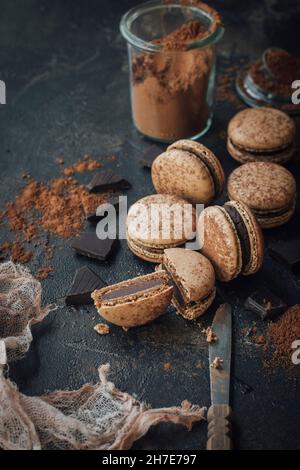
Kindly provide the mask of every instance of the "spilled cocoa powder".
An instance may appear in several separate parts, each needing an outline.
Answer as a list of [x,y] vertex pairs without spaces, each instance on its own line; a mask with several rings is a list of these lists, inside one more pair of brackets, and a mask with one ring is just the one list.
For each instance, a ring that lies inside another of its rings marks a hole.
[[43,267],[39,268],[37,272],[35,277],[40,281],[42,281],[48,278],[51,272],[53,272],[53,268],[50,266],[41,266]]
[[[103,165],[99,162],[90,158],[90,156],[86,155],[83,158],[71,166],[63,168],[63,174],[66,176],[71,176],[75,174],[76,173],[82,173],[88,171],[94,171],[102,167]],[[62,164],[63,160],[61,160],[57,163]]]
[[[132,103],[133,117],[137,128],[144,134],[155,139],[169,141],[191,137],[199,133],[206,127],[210,112],[210,108],[207,102],[207,96],[210,74],[214,64],[215,51],[213,46],[192,49],[188,49],[189,43],[203,39],[221,22],[219,15],[215,11],[213,24],[209,30],[205,29],[199,21],[188,21],[176,30],[165,36],[151,42],[162,47],[158,52],[137,54],[132,60]],[[182,2],[184,3],[202,7],[203,2]]]
[[271,322],[268,325],[265,337],[266,339],[266,343],[264,349],[269,353],[270,357],[265,359],[265,368],[273,369],[278,366],[287,369],[295,367],[292,362],[292,353],[293,355],[292,343],[297,340],[300,340],[300,304],[296,304],[288,309],[284,314],[279,317],[277,321]]
[[[86,188],[71,176],[62,176],[53,179],[46,184],[26,178],[26,184],[16,196],[14,200],[6,204],[6,209],[0,213],[0,223],[6,226],[15,236],[15,240],[3,243],[0,247],[1,256],[10,257],[13,262],[26,263],[33,259],[34,255],[30,245],[34,247],[38,246],[42,249],[46,262],[38,271],[37,276],[40,280],[46,279],[53,270],[50,263],[53,256],[54,247],[45,240],[45,235],[53,235],[60,238],[67,239],[76,235],[82,230],[87,215],[95,212],[98,206],[108,200],[109,193],[90,194]],[[89,157],[85,157],[70,167],[75,172],[93,171],[103,165]]]

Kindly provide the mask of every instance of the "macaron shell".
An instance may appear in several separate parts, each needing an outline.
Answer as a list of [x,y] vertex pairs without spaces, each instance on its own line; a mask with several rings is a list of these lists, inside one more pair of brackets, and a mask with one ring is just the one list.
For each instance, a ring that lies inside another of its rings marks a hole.
[[189,140],[179,140],[168,147],[168,150],[171,149],[185,150],[195,155],[205,163],[207,167],[212,169],[214,174],[215,192],[215,197],[222,193],[224,185],[225,180],[225,176],[223,168],[219,160],[213,152],[202,144],[201,143]]
[[[129,210],[127,218],[127,231],[128,245],[136,255],[141,249],[145,249],[147,258],[149,251],[162,251],[166,248],[183,245],[189,239],[193,238],[196,228],[196,213],[190,202],[172,195],[160,194],[155,195],[147,196],[136,202]],[[152,233],[153,229],[157,229],[157,233]],[[179,216],[176,217],[176,210],[178,210]],[[137,248],[133,245],[139,245]],[[152,209],[155,209],[153,213]]]
[[221,281],[227,282],[238,276],[242,268],[242,255],[240,242],[237,233],[236,229],[231,219],[224,209],[219,206],[212,206],[203,210],[200,215],[198,223],[198,236],[201,249],[201,253],[209,259],[213,265],[216,273],[216,277]]
[[172,248],[164,251],[164,257],[163,262],[169,272],[171,272],[173,279],[176,283],[183,294],[187,302],[197,302],[206,297],[214,287],[215,283],[215,274],[214,269],[210,261],[200,253],[188,249],[180,248]]
[[259,108],[248,108],[237,113],[231,120],[228,127],[228,136],[234,144],[244,149],[250,149],[258,151],[280,149],[292,143],[295,137],[295,125],[293,120],[284,112],[271,108],[261,107]]
[[[160,263],[163,261],[164,251],[167,247],[162,245],[161,248],[154,251],[150,247],[146,245],[142,245],[141,242],[132,238],[127,234],[127,243],[129,248],[132,252],[134,254],[140,258],[146,261],[156,263]],[[172,245],[175,247],[182,245],[182,243],[177,244],[175,243]],[[169,243],[168,248],[170,245]]]
[[[165,271],[157,271],[157,272],[132,279],[94,291],[92,295],[96,308],[99,314],[108,321],[119,326],[126,328],[142,325],[150,322],[165,312],[170,304],[173,293],[173,288],[169,283],[169,279]],[[118,297],[108,300],[103,300],[103,296],[109,292],[113,292],[119,289],[123,289],[132,285],[138,285],[138,282],[150,282],[154,280],[162,281],[158,286],[147,289],[118,298]]]
[[173,291],[172,287],[170,286],[164,290],[148,297],[136,300],[135,302],[129,302],[110,306],[108,305],[100,306],[98,311],[101,317],[114,324],[126,328],[144,325],[154,320],[166,312],[167,309],[171,302]]
[[291,218],[295,212],[296,202],[294,202],[290,209],[289,208],[286,212],[276,216],[277,215],[268,214],[268,216],[261,217],[259,214],[254,211],[254,213],[259,224],[263,229],[269,229],[281,226],[288,222]]
[[294,203],[296,192],[296,182],[292,174],[285,168],[279,165],[272,163],[254,162],[256,163],[248,163],[235,169],[229,176],[227,186],[229,198],[235,200],[240,201],[244,203],[253,210],[262,211],[274,211],[286,208],[290,208]]
[[215,194],[214,182],[206,165],[198,158],[194,155],[186,151],[174,149],[170,149],[156,158],[153,163],[151,172],[153,185],[158,193],[172,194],[185,199],[194,204],[201,203],[206,204],[214,198]]
[[264,240],[261,229],[255,216],[248,206],[238,201],[229,201],[225,205],[233,206],[239,213],[243,220],[248,232],[250,243],[251,250],[250,251],[250,260],[247,266],[243,267],[242,275],[248,275],[256,273],[261,267],[263,262],[264,250]]
[[201,302],[198,303],[194,306],[189,308],[184,308],[177,302],[176,301],[173,295],[172,302],[178,313],[186,319],[189,320],[193,320],[203,315],[211,305],[213,302],[215,298],[216,294],[216,288],[213,288],[213,289],[211,293],[206,299]]
[[244,150],[234,146],[230,140],[231,139],[227,139],[227,149],[230,155],[237,161],[242,164],[252,162],[271,162],[281,164],[288,162],[294,156],[295,152],[295,146],[293,145],[275,154],[267,153],[263,154],[259,154],[250,151]]

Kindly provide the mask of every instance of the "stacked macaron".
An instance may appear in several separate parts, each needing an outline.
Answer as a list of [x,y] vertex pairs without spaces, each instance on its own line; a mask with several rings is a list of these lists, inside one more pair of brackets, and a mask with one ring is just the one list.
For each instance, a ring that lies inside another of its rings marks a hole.
[[292,174],[285,168],[275,163],[255,162],[251,162],[243,165],[234,170],[229,177],[227,187],[228,195],[231,200],[237,200],[246,204],[254,213],[261,227],[265,229],[279,226],[289,221],[293,214],[295,209],[296,193],[296,182]]
[[285,113],[276,109],[262,107],[246,109],[236,114],[231,120],[228,127],[227,149],[231,156],[240,163],[244,163],[258,161],[280,163],[285,163],[292,158],[295,152],[295,125],[293,120]]
[[165,250],[162,264],[160,268],[166,271],[173,287],[173,297],[172,302],[178,313],[185,318],[190,320],[198,317],[206,311],[212,303],[216,295],[215,280],[215,274],[214,269],[210,261],[205,257],[199,253],[188,249],[180,248],[174,248]]
[[143,198],[136,202],[129,210],[127,220],[127,241],[129,249],[137,256],[147,261],[158,263],[162,262],[165,249],[172,248],[183,245],[190,239],[194,238],[196,229],[196,213],[194,208],[185,200],[176,196],[167,194],[154,194]]
[[221,281],[227,282],[235,278],[240,274],[247,275],[256,273],[260,269],[263,260],[264,244],[262,233],[259,225],[253,213],[245,204],[235,201],[231,201],[222,206],[211,206],[206,208],[200,215],[198,223],[198,232],[201,252],[210,260],[215,269],[217,278]]
[[169,146],[167,150],[155,159],[152,166],[152,181],[155,188],[158,193],[172,194],[181,197],[194,204],[207,204],[220,195],[223,189],[225,177],[223,169],[218,159],[213,152],[203,145],[194,141],[186,140],[180,140]]

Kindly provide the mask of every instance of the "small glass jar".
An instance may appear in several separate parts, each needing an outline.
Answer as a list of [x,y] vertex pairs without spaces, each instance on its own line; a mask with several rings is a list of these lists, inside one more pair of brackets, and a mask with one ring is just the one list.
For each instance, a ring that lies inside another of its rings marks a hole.
[[[205,134],[210,127],[212,121],[215,85],[215,74],[216,44],[223,35],[224,30],[221,24],[214,24],[214,19],[209,12],[198,7],[190,5],[182,5],[175,2],[165,4],[160,1],[151,1],[130,10],[123,16],[120,26],[122,34],[127,41],[129,57],[131,102],[133,119],[136,128],[144,135],[157,141],[168,143],[184,138],[196,140]],[[184,48],[161,45],[161,38],[165,38],[189,22],[201,26],[201,39],[190,41]]]

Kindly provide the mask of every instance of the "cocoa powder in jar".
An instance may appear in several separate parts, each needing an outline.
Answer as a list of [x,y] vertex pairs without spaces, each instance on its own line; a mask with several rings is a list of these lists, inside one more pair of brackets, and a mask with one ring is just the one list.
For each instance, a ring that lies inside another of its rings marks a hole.
[[208,46],[203,48],[188,50],[187,47],[190,42],[202,39],[207,35],[199,21],[191,21],[184,24],[179,29],[160,39],[152,42],[163,46],[159,52],[142,54],[135,57],[132,64],[132,100],[133,116],[136,126],[140,132],[155,139],[168,141],[191,137],[202,131],[206,126],[210,113],[207,97],[210,73],[214,64],[214,46]]

